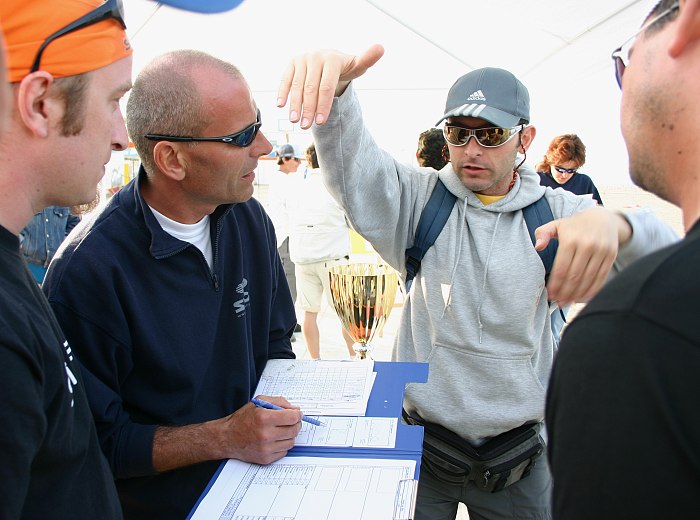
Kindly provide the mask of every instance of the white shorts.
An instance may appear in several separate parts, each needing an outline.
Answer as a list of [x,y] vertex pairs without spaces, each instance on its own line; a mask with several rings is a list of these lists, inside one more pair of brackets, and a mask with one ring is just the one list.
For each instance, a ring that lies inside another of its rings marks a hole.
[[343,258],[304,264],[299,264],[295,265],[295,271],[298,300],[302,310],[310,312],[318,313],[321,308],[323,293],[325,292],[328,301],[330,292],[328,271],[330,267],[347,263],[348,257]]

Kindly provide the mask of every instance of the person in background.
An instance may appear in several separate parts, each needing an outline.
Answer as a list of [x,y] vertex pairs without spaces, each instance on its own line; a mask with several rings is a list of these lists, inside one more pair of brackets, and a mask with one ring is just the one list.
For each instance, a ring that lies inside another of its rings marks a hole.
[[20,233],[20,246],[22,254],[38,284],[42,284],[49,264],[61,244],[71,231],[80,221],[80,217],[71,213],[71,208],[63,206],[49,206],[33,216],[31,221]]
[[[404,402],[407,422],[424,424],[426,433],[414,519],[454,520],[459,502],[466,503],[471,518],[550,518],[551,479],[544,452],[544,399],[555,348],[551,327],[549,299],[564,304],[594,295],[604,283],[614,262],[618,267],[671,240],[672,231],[646,212],[623,216],[598,206],[588,197],[542,187],[535,172],[526,166],[525,155],[535,136],[535,127],[530,124],[529,95],[525,86],[508,70],[481,68],[461,76],[450,89],[442,117],[451,162],[438,172],[400,163],[379,147],[365,126],[353,82],[379,60],[384,50],[377,44],[358,57],[329,49],[295,57],[284,72],[277,98],[280,107],[290,98],[290,120],[307,129],[311,125],[326,186],[343,208],[353,228],[366,238],[387,263],[405,276],[405,250],[412,245],[419,216],[439,179],[458,198],[440,235],[424,257],[404,307],[392,357],[395,361],[431,363],[427,383],[407,385]],[[556,219],[536,229],[536,249],[527,231],[522,209],[545,195]],[[548,282],[537,249],[543,249],[551,237],[560,241]],[[476,459],[467,455],[477,449],[492,453],[488,469],[474,471]]]
[[584,165],[586,158],[586,147],[576,134],[565,134],[556,137],[552,140],[541,162],[536,165],[536,169],[540,177],[540,184],[554,188],[560,187],[575,194],[582,195],[590,194],[602,206],[602,199],[595,185],[590,177],[577,171]]
[[[350,254],[350,243],[349,230],[342,208],[337,204],[324,185],[316,154],[315,146],[313,142],[306,150],[306,158],[309,169],[305,180],[295,184],[288,198],[290,255],[296,270],[297,288],[301,307],[304,312],[302,332],[311,359],[320,360],[320,334],[317,321],[324,293],[330,303],[329,268],[347,262]],[[341,324],[341,331],[350,358],[354,359],[356,354],[353,348],[354,341]]]
[[700,155],[700,108],[696,86],[700,73],[700,1],[661,0],[652,9],[637,32],[613,53],[617,80],[621,87],[621,129],[629,154],[629,175],[636,185],[681,208],[686,238],[646,257],[623,271],[590,301],[565,332],[554,365],[547,398],[546,421],[550,437],[549,454],[554,479],[553,504],[555,518],[571,520],[697,518],[697,493],[700,488],[700,416],[698,412],[700,389],[700,331],[696,322],[700,311],[700,179],[696,173]]
[[[280,146],[277,151],[279,171],[273,175],[270,182],[268,195],[269,207],[268,211],[274,225],[277,238],[278,250],[292,297],[293,302],[297,303],[297,293],[295,271],[295,266],[289,256],[289,213],[286,206],[289,193],[294,183],[301,179],[301,175],[298,170],[304,155],[298,146],[287,143]],[[295,332],[301,332],[301,327],[298,323],[295,327]],[[293,335],[292,341],[296,340]]]
[[86,372],[88,396],[102,446],[114,474],[125,516],[130,519],[185,518],[223,459],[233,458],[264,465],[285,456],[300,429],[301,412],[281,397],[265,398],[287,409],[281,411],[258,408],[250,402],[268,359],[294,357],[290,340],[297,319],[278,253],[273,225],[260,203],[251,195],[259,158],[271,152],[271,144],[260,130],[262,121],[248,84],[237,67],[202,52],[185,50],[164,54],[147,65],[136,78],[127,106],[127,127],[142,163],[137,177],[115,194],[103,208],[84,221],[62,246],[50,266],[43,287],[67,337]]
[[[592,180],[585,174],[578,172],[585,162],[586,156],[586,149],[584,144],[576,134],[565,134],[556,137],[552,140],[542,160],[536,167],[540,180],[540,185],[554,188],[562,188],[578,195],[585,195],[590,194],[599,205],[603,205],[602,199]],[[558,344],[561,334],[567,323],[567,318],[570,310],[570,306],[564,306],[552,315],[552,327],[555,340]]]
[[[25,518],[122,519],[122,513],[110,468],[102,452],[88,404],[88,386],[72,348],[21,255],[19,235],[35,214],[48,206],[68,206],[91,202],[112,150],[124,150],[129,141],[118,101],[131,87],[132,50],[125,33],[124,15],[117,0],[57,0],[49,6],[44,0],[3,0],[0,4],[0,19],[5,35],[9,71],[0,63],[0,117],[5,130],[0,136],[0,394],[0,518],[17,519]],[[66,151],[71,160],[56,160],[60,151]],[[11,83],[11,97],[5,86]],[[0,48],[0,62],[5,52]],[[64,30],[72,24],[74,31]]]
[[432,128],[422,132],[419,136],[418,143],[418,147],[416,153],[416,158],[419,166],[433,168],[440,171],[449,161],[449,152],[447,148],[445,139],[442,130],[438,128]]

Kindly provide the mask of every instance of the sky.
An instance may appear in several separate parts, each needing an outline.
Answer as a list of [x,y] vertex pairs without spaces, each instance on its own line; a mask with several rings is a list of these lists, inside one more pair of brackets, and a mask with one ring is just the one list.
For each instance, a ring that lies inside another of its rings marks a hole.
[[615,81],[610,53],[636,31],[653,4],[652,0],[429,0],[246,0],[226,14],[201,15],[158,5],[151,0],[124,0],[128,33],[134,47],[134,77],[153,57],[178,48],[197,48],[236,64],[247,78],[261,112],[264,134],[274,143],[292,142],[304,147],[311,141],[311,134],[288,122],[287,109],[276,108],[277,89],[284,69],[294,55],[320,48],[334,48],[357,55],[375,42],[385,46],[385,56],[355,83],[367,126],[378,143],[401,162],[414,163],[418,135],[441,118],[448,89],[457,78],[476,67],[493,66],[510,69],[530,89],[532,122],[537,129],[537,137],[526,158],[533,165],[541,159],[552,137],[562,133],[577,133],[587,146],[587,164],[581,169],[599,185],[629,185],[627,154],[619,127],[620,91]]

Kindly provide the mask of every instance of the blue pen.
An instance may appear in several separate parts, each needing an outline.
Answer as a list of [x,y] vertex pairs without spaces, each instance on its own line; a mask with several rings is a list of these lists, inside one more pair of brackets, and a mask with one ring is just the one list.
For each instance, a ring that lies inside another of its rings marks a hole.
[[[272,410],[284,410],[285,408],[279,406],[258,398],[252,398],[251,401],[253,404],[259,407]],[[325,426],[324,423],[316,419],[302,415],[302,421],[318,426]]]

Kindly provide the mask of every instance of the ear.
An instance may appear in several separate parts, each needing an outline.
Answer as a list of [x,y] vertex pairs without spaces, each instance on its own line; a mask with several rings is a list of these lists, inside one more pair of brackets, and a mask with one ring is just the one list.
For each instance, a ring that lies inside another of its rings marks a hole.
[[532,143],[536,135],[536,128],[533,126],[527,126],[521,131],[522,135],[521,142],[521,148],[518,152],[524,153],[528,150]]
[[39,137],[44,138],[48,136],[51,125],[52,119],[56,121],[62,116],[64,110],[63,103],[54,96],[49,95],[49,90],[55,80],[50,73],[43,71],[37,71],[26,76],[20,81],[17,91],[17,106],[20,117],[29,132]]
[[680,0],[680,9],[676,23],[675,31],[672,40],[668,49],[669,55],[673,58],[679,57],[690,44],[697,42],[700,38],[700,0]]
[[186,175],[186,162],[184,154],[178,147],[177,143],[165,141],[159,141],[154,145],[153,155],[154,161],[161,172],[166,176],[174,180],[179,181],[183,180]]

